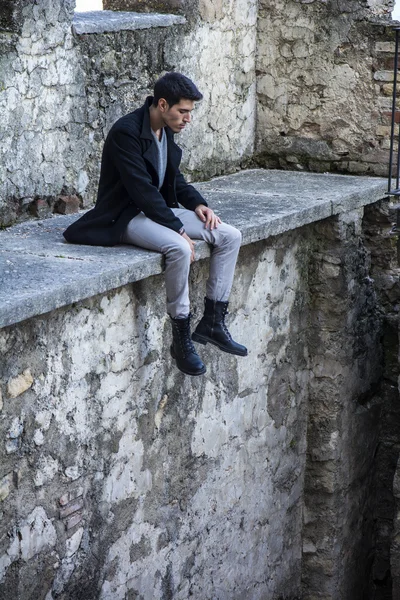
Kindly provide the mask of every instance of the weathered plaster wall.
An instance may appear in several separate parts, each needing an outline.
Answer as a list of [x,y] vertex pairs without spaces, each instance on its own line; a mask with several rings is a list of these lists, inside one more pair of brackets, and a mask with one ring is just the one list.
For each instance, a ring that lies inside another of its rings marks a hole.
[[[305,331],[303,286],[297,253],[306,243],[300,233],[243,248],[233,296],[231,328],[251,349],[250,357],[242,361],[209,348],[202,352],[208,367],[208,376],[195,379],[183,376],[174,367],[168,354],[170,335],[164,307],[164,282],[160,276],[1,331],[2,440],[3,477],[0,494],[3,501],[0,596],[17,593],[20,600],[39,597],[53,598],[118,599],[139,597],[148,600],[175,598],[262,598],[297,597],[300,584],[302,507],[306,430],[306,400],[309,376],[306,346],[300,343]],[[194,268],[192,283],[194,305],[201,309],[207,263],[203,261]]]
[[102,144],[110,126],[119,116],[140,106],[159,76],[169,70],[180,70],[194,79],[204,94],[204,101],[199,104],[192,128],[179,139],[186,150],[184,168],[190,177],[203,178],[234,169],[253,153],[255,126],[255,59],[256,0],[223,1],[218,6],[205,3],[200,6],[198,17],[186,25],[76,36],[71,31],[74,1],[46,0],[37,4],[30,0],[19,14],[21,32],[0,32],[0,115],[2,122],[2,159],[0,163],[0,224],[7,225],[26,216],[45,216],[55,210],[66,210],[65,206],[55,205],[60,195],[70,197],[69,207],[76,211],[79,197],[86,207],[95,200]]
[[394,45],[392,31],[388,25],[392,2],[371,3],[357,2],[334,3],[316,2],[289,2],[260,0],[257,53],[257,88],[258,110],[256,150],[260,164],[319,171],[336,171],[387,175],[389,158],[388,147]]
[[[368,400],[381,368],[379,348],[380,322],[361,237],[361,211],[357,211],[241,248],[229,320],[232,333],[250,347],[250,357],[241,360],[208,347],[199,349],[209,369],[206,376],[194,379],[179,374],[168,355],[170,328],[165,316],[163,276],[158,276],[0,331],[1,448],[3,469],[0,490],[2,513],[0,595],[29,599],[95,600],[215,598],[219,600],[298,598],[362,598],[363,590],[355,584],[367,573],[366,543],[371,539],[372,522],[368,494],[376,440],[376,408]],[[193,308],[200,312],[209,260],[194,264],[191,282]]]

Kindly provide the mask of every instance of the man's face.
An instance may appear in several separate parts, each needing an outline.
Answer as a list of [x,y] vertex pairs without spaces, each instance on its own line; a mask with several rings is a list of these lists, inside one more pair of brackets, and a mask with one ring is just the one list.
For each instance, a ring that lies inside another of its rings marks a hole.
[[187,124],[191,122],[191,112],[193,111],[195,103],[191,100],[181,99],[179,103],[175,104],[171,107],[168,104],[164,99],[160,99],[159,103],[159,107],[161,111],[164,122],[174,133],[182,132]]

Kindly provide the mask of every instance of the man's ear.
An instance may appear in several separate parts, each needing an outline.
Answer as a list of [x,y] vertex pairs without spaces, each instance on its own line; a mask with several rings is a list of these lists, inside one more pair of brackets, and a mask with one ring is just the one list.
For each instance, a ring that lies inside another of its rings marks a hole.
[[161,112],[166,113],[169,107],[169,106],[167,102],[164,98],[160,98],[158,102],[158,106]]

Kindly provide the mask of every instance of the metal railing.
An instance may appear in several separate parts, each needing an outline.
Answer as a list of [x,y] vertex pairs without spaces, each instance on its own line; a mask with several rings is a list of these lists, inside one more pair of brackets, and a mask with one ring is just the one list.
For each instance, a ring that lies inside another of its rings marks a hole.
[[[389,163],[388,188],[388,195],[400,196],[400,123],[398,123],[398,131],[396,134],[396,116],[397,94],[397,84],[399,60],[399,49],[400,27],[399,25],[394,28],[395,34],[395,49],[394,66],[393,89],[391,123],[390,150]],[[393,173],[394,162],[396,165],[395,176]],[[397,138],[397,151],[395,151],[395,142]],[[393,181],[395,181],[395,185],[392,189]]]

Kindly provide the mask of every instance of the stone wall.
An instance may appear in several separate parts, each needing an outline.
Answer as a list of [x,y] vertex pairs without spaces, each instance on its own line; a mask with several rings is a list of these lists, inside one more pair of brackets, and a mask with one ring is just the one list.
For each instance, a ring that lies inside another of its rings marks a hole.
[[[183,168],[190,180],[197,180],[236,170],[253,159],[260,165],[285,168],[387,175],[393,53],[393,36],[389,26],[390,3],[350,2],[343,7],[319,2],[291,2],[283,4],[278,0],[257,4],[255,0],[227,0],[172,3],[186,18],[176,16],[175,24],[167,25],[166,14],[157,22],[135,20],[135,26],[107,24],[107,15],[122,13],[107,11],[90,30],[72,34],[74,0],[36,3],[32,0],[0,2],[0,114],[3,124],[0,169],[0,222],[4,227],[18,220],[91,205],[95,199],[102,143],[113,121],[141,104],[159,75],[169,70],[180,70],[193,78],[204,93],[204,101],[198,105],[193,125],[178,138],[185,151]],[[115,0],[111,7],[122,8],[134,5]]]
[[[169,356],[170,327],[164,314],[164,283],[162,274],[0,330],[1,456],[2,531],[0,544],[1,596],[29,600],[91,600],[215,598],[221,600],[364,598],[362,585],[371,563],[368,551],[373,534],[370,485],[377,440],[377,406],[372,399],[382,373],[380,308],[371,283],[369,257],[362,239],[362,210],[356,210],[241,248],[229,318],[230,331],[251,349],[248,359],[229,356],[209,347],[199,349],[209,370],[206,376],[194,379],[178,373]],[[199,317],[208,267],[207,258],[194,264],[191,277],[192,306]]]
[[32,2],[16,3],[14,17],[4,24],[4,29],[13,29],[17,31],[0,31],[0,115],[2,123],[0,173],[0,223],[7,226],[22,214],[29,216],[44,215],[49,209],[48,200],[53,199],[53,204],[59,194],[70,192],[84,193],[87,183],[84,171],[86,144],[84,139],[80,139],[83,118],[82,113],[85,103],[84,75],[81,69],[71,30],[74,2],[44,0],[39,3]]
[[321,172],[334,171],[387,176],[389,160],[389,146],[394,38],[388,23],[392,3],[348,2],[344,3],[300,2],[261,1],[259,11],[257,57],[257,85],[258,115],[256,153],[260,164],[291,169],[305,169]]
[[[2,159],[0,163],[0,224],[6,226],[18,220],[34,216],[44,217],[55,211],[65,211],[65,203],[57,202],[61,195],[75,211],[78,204],[89,206],[95,199],[102,144],[110,126],[119,116],[140,106],[157,78],[167,70],[180,70],[194,79],[204,94],[204,101],[197,106],[194,125],[179,139],[186,151],[184,167],[189,177],[199,179],[235,169],[253,153],[255,125],[255,60],[256,0],[223,1],[217,6],[206,4],[200,6],[196,18],[187,23],[168,27],[146,25],[145,29],[108,32],[103,20],[99,26],[100,33],[75,35],[71,31],[74,1],[46,0],[38,4],[31,0],[27,0],[17,16],[19,31],[0,31],[0,115],[2,122]],[[8,24],[4,28],[13,29],[15,22],[2,9]]]

